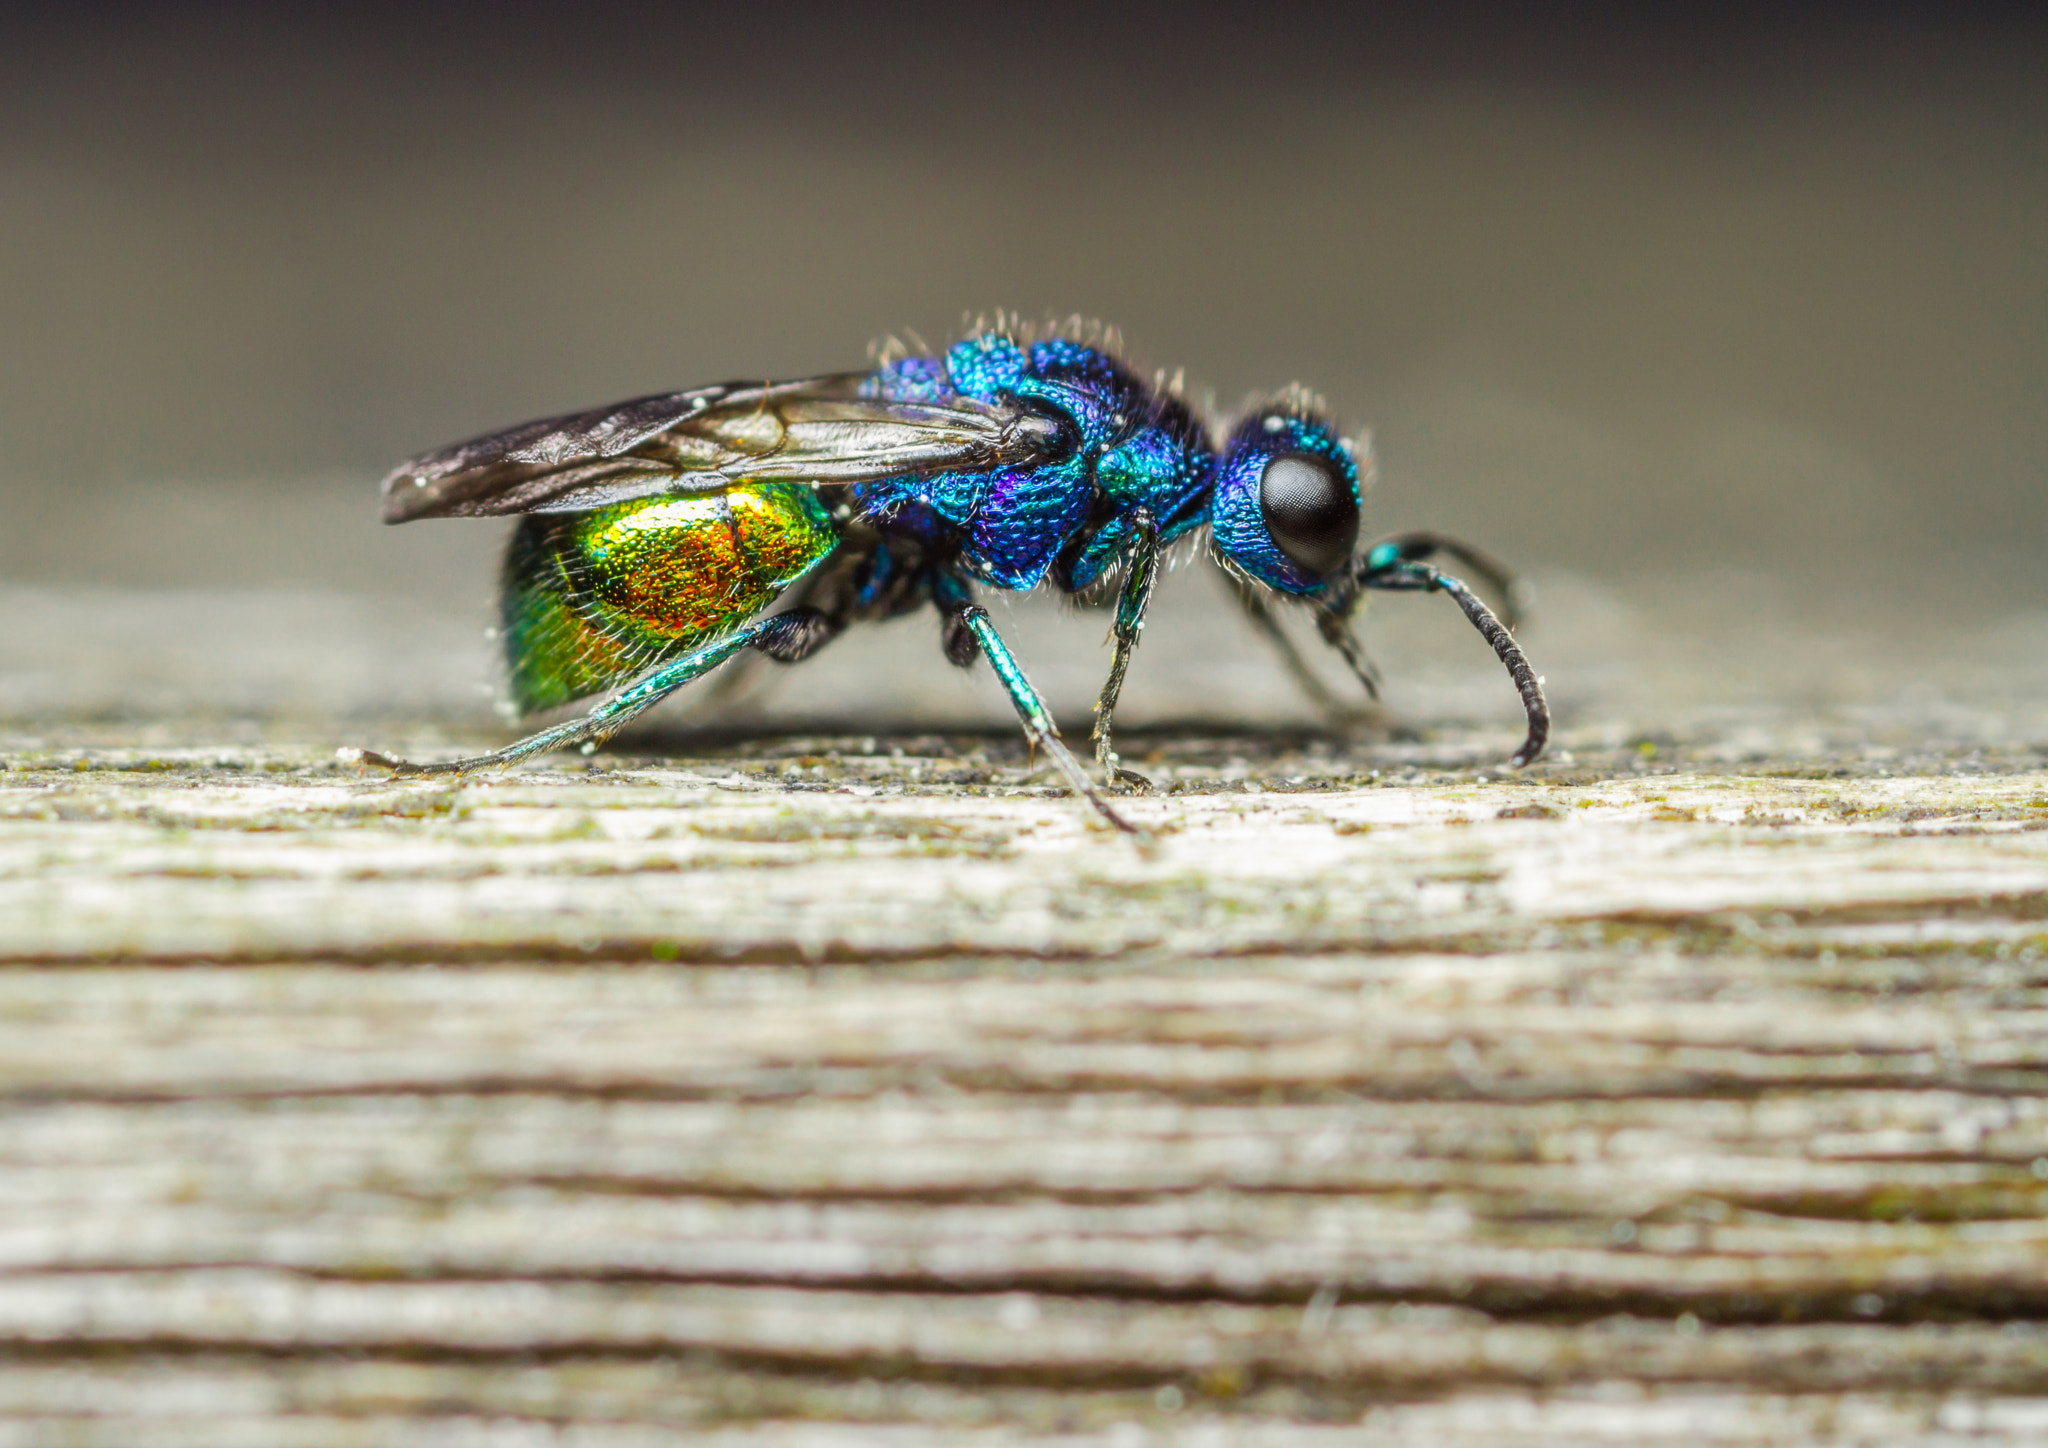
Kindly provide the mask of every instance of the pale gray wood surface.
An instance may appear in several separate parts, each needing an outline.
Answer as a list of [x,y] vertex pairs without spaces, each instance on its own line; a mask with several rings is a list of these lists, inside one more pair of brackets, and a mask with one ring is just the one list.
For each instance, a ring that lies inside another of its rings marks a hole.
[[1114,839],[1028,777],[1008,739],[776,740],[689,757],[568,763],[457,787],[364,778],[291,741],[136,748],[79,729],[10,738],[0,779],[0,1442],[44,1444],[1095,1444],[2034,1443],[2048,1429],[2048,760],[2023,745],[1800,758],[1738,750],[1566,739],[1568,759],[1507,780],[1487,767],[1507,736],[1358,749],[1317,741],[1133,739],[1167,793],[1127,804],[1152,842]]

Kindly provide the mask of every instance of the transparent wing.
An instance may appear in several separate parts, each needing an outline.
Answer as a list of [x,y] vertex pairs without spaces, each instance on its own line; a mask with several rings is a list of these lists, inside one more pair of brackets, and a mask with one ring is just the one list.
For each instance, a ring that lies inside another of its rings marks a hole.
[[426,517],[582,511],[618,501],[669,493],[715,490],[741,479],[785,479],[825,484],[857,482],[910,473],[979,471],[1029,462],[1062,446],[1057,423],[1021,408],[992,406],[961,397],[939,402],[896,401],[860,395],[871,374],[851,373],[784,383],[733,383],[635,399],[590,411],[536,421],[437,450],[401,464],[382,484],[385,522],[398,523]]

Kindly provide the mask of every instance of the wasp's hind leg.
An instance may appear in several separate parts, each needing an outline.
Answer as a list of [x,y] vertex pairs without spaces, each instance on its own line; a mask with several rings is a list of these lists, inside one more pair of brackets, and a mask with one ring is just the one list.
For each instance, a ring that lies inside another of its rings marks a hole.
[[818,593],[818,584],[827,574],[815,573],[808,576],[792,590],[790,613],[818,613],[823,625],[801,641],[793,638],[781,645],[783,652],[758,645],[737,655],[711,679],[698,696],[698,709],[707,713],[750,702],[762,691],[761,682],[768,662],[791,663],[808,656],[843,631],[846,625],[846,611],[842,608],[819,608],[810,606]]
[[727,637],[667,663],[581,717],[539,732],[493,753],[453,761],[423,764],[403,761],[369,750],[343,750],[343,756],[405,777],[464,774],[494,766],[502,767],[576,744],[590,752],[642,712],[749,647],[779,661],[791,662],[813,652],[837,632],[836,624],[819,610],[800,608],[756,621]]
[[1113,653],[1110,672],[1094,706],[1095,722],[1092,733],[1096,759],[1110,781],[1148,792],[1151,782],[1135,772],[1123,768],[1113,746],[1113,716],[1133,651],[1139,640],[1157,579],[1159,553],[1158,528],[1150,512],[1142,507],[1132,512],[1131,523],[1135,537],[1127,557],[1126,570],[1111,634]]
[[1104,820],[1123,833],[1141,833],[1112,808],[1096,789],[1078,761],[1064,745],[1053,720],[1012,653],[996,631],[986,611],[973,601],[964,583],[942,574],[933,584],[934,599],[947,619],[943,642],[948,659],[962,668],[971,665],[977,652],[986,657],[1009,696],[1033,748],[1041,749],[1066,778],[1072,791],[1086,800]]

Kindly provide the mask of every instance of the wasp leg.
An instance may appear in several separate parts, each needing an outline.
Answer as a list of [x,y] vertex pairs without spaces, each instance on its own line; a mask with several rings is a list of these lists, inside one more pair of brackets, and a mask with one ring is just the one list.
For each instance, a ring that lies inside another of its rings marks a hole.
[[[1371,547],[1363,558],[1363,573],[1367,574],[1397,562],[1421,563],[1440,554],[1449,556],[1501,601],[1501,621],[1511,633],[1520,626],[1534,600],[1534,588],[1500,560],[1469,543],[1453,537],[1425,530],[1394,535]],[[1365,582],[1362,575],[1359,582],[1366,587],[1379,586]]]
[[948,615],[944,643],[949,660],[964,666],[972,663],[975,650],[985,656],[1010,697],[1032,747],[1042,750],[1066,778],[1072,791],[1086,800],[1104,820],[1123,833],[1141,833],[1114,811],[1093,786],[1081,765],[1063,744],[1056,725],[1012,653],[996,631],[985,609],[972,602],[964,585],[941,574],[934,587],[935,599]]
[[[1362,588],[1396,591],[1441,591],[1450,594],[1493,648],[1517,687],[1527,718],[1527,735],[1510,762],[1517,766],[1529,764],[1543,752],[1551,720],[1539,680],[1512,636],[1491,610],[1460,581],[1423,562],[1398,559],[1364,569],[1357,579]],[[1369,560],[1378,554],[1377,548],[1367,555]]]
[[1318,611],[1316,618],[1318,630],[1325,641],[1338,651],[1372,699],[1379,699],[1380,672],[1351,628],[1346,614],[1324,609]]
[[1095,722],[1092,734],[1096,758],[1109,780],[1149,792],[1150,782],[1141,775],[1122,768],[1112,742],[1113,716],[1133,651],[1140,639],[1145,617],[1156,584],[1159,558],[1158,528],[1149,510],[1139,507],[1130,515],[1135,538],[1127,557],[1126,570],[1111,636],[1114,647],[1110,672],[1094,706]]
[[422,764],[394,759],[374,751],[342,751],[359,762],[386,769],[399,776],[460,775],[493,766],[507,766],[544,753],[579,744],[589,753],[641,712],[749,647],[780,661],[793,661],[817,649],[836,632],[830,620],[814,609],[798,609],[757,621],[729,636],[660,667],[581,718],[546,729],[493,753],[449,762]]
[[[1276,653],[1302,692],[1320,711],[1330,716],[1342,716],[1349,709],[1329,688],[1304,657],[1255,586],[1233,577],[1229,579],[1232,594],[1248,621]],[[1377,671],[1364,656],[1361,648],[1358,655],[1366,670],[1360,674],[1368,691],[1374,698],[1378,698]]]
[[809,657],[844,630],[845,619],[814,608],[798,607],[763,622],[778,626],[765,630],[747,644],[754,652],[776,663],[792,664]]
[[[846,621],[841,616],[829,615],[832,627],[794,657],[788,658],[756,647],[733,658],[727,667],[720,669],[698,696],[698,709],[707,713],[727,706],[746,703],[760,693],[764,667],[768,661],[791,662],[812,652],[843,630]],[[785,597],[792,601],[791,613],[803,611],[815,593],[822,574],[810,574]]]

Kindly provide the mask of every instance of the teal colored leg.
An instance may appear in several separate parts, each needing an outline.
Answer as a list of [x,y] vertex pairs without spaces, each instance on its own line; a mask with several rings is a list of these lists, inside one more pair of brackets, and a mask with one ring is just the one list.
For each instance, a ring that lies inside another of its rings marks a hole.
[[1133,651],[1140,639],[1144,620],[1156,583],[1159,552],[1157,527],[1149,511],[1139,507],[1132,517],[1135,538],[1126,565],[1126,573],[1112,630],[1113,654],[1110,672],[1094,708],[1096,719],[1093,731],[1096,759],[1109,778],[1142,789],[1151,788],[1145,777],[1122,768],[1112,745],[1113,716]]
[[1009,695],[1032,745],[1043,750],[1062,773],[1075,793],[1086,799],[1105,820],[1121,831],[1135,834],[1139,831],[1110,808],[1091,783],[1081,765],[1062,743],[1056,726],[1021,667],[995,629],[984,608],[968,603],[956,615],[961,625],[971,634]]
[[785,614],[761,620],[729,636],[664,665],[581,718],[546,729],[493,753],[449,762],[420,764],[397,760],[373,751],[342,751],[362,763],[388,769],[400,776],[458,775],[493,766],[506,766],[578,743],[592,750],[633,718],[743,650],[757,645],[772,650],[785,635],[794,632],[797,615]]

